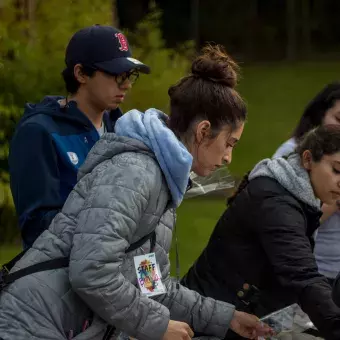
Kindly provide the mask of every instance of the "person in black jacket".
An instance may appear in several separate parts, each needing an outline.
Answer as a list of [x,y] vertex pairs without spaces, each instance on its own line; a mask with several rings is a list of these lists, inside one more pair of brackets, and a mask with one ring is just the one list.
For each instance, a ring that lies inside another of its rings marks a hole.
[[[240,186],[237,193],[229,200],[229,206],[218,222],[206,248],[182,280],[183,285],[197,291],[203,295],[235,304],[237,308],[252,313],[260,317],[297,302],[307,314],[326,340],[340,339],[340,310],[332,300],[332,290],[326,278],[319,273],[313,253],[314,242],[312,236],[319,226],[321,201],[329,205],[340,198],[340,126],[328,125],[313,129],[302,139],[295,152],[287,158],[266,159],[257,164]],[[235,334],[227,334],[227,339],[240,338]]]

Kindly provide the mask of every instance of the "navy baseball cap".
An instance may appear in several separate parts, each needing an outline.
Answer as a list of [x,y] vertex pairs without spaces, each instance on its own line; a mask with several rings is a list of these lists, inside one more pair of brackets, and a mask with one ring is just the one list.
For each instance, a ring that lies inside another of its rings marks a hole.
[[65,62],[68,67],[73,67],[77,64],[94,67],[104,72],[116,75],[135,69],[146,74],[150,73],[150,68],[138,60],[133,58],[131,52],[127,39],[123,33],[117,29],[111,26],[93,25],[93,26],[84,28],[75,33],[71,39],[66,49]]

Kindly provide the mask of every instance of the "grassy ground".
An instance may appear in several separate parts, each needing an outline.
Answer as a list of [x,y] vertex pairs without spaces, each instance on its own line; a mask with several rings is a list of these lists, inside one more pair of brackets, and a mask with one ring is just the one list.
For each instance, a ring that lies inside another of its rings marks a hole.
[[[308,101],[327,83],[340,78],[340,62],[318,62],[308,63],[304,62],[291,64],[283,63],[276,63],[261,65],[241,65],[243,70],[239,89],[248,103],[249,117],[243,136],[233,155],[233,163],[230,168],[233,173],[240,176],[254,165],[260,159],[271,156],[277,147],[288,138]],[[206,243],[213,228],[225,205],[222,199],[211,198],[209,199],[192,199],[184,202],[178,212],[178,236],[180,248],[181,270],[183,274],[200,252]],[[10,258],[19,251],[18,247],[6,247],[0,246],[0,264]]]
[[[177,229],[177,235],[179,247],[180,262],[181,274],[183,275],[198,256],[207,243],[210,235],[219,217],[226,207],[225,199],[212,197],[208,199],[196,198],[185,200],[184,202],[178,210]],[[173,239],[171,258],[172,268],[172,273],[175,273],[175,254],[174,249],[175,243]]]

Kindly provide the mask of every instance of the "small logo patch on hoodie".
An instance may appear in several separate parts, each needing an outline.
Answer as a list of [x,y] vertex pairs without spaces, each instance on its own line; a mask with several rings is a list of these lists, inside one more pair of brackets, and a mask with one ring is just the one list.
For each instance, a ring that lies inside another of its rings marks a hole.
[[73,152],[67,152],[67,153],[72,164],[77,165],[79,161],[77,154]]

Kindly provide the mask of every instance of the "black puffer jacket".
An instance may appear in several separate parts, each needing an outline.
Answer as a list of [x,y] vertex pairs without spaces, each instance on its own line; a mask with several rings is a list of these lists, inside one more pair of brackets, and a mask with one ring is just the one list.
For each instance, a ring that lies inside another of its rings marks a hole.
[[[278,163],[285,161],[283,169],[287,166],[292,173],[286,176],[275,178],[277,169],[273,173],[257,172],[259,176],[254,176],[246,187],[236,198],[219,220],[206,248],[181,282],[185,285],[199,292],[203,295],[235,304],[237,308],[262,316],[293,303],[298,303],[309,316],[315,325],[326,339],[340,339],[340,310],[333,302],[331,296],[331,288],[324,277],[319,273],[313,254],[313,234],[319,225],[320,211],[317,206],[318,200],[307,197],[312,193],[309,177],[303,174],[303,180],[298,183],[290,176],[296,174],[294,168],[299,166],[297,160],[282,160]],[[243,284],[255,285],[251,290],[243,289]],[[302,190],[305,184],[310,186]],[[297,195],[293,195],[291,191],[296,191]],[[229,332],[227,338],[233,337]]]

